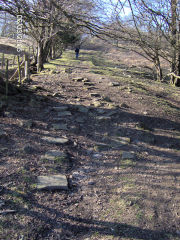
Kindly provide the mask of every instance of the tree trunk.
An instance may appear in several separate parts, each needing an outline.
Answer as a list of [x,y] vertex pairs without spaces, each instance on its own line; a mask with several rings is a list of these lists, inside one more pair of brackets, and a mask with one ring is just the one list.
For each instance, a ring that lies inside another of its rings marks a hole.
[[[178,67],[177,60],[178,62],[177,55],[177,50],[178,52],[177,47],[177,12],[176,14],[177,8],[177,0],[171,0],[171,13],[172,17],[171,26],[171,35],[172,41],[171,39],[172,51],[172,55],[171,72],[174,73],[176,75],[178,75],[177,68]],[[175,78],[172,74],[171,79],[171,83],[174,84],[175,82]]]
[[163,77],[162,70],[159,57],[157,57],[154,62],[154,63],[156,70],[156,77],[158,81],[162,81]]
[[38,42],[38,46],[37,57],[37,72],[40,72],[43,68],[43,47],[41,42]]

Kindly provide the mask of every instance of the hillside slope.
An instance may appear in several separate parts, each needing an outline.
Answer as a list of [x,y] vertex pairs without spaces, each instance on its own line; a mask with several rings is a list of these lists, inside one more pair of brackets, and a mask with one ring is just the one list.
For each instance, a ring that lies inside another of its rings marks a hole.
[[[24,87],[21,94],[9,98],[9,104],[2,107],[0,119],[1,123],[0,140],[1,169],[0,206],[0,239],[14,239],[33,240],[37,239],[88,240],[135,240],[139,239],[148,240],[175,240],[180,238],[180,202],[179,191],[180,127],[179,108],[180,98],[179,89],[164,83],[158,83],[151,79],[151,74],[134,67],[128,67],[122,62],[113,61],[98,51],[87,51],[83,50],[80,54],[80,58],[76,61],[73,51],[66,51],[62,57],[45,65],[46,69],[41,74],[32,76],[32,82]],[[57,175],[64,174],[68,180],[68,190],[37,190],[37,176]],[[67,140],[60,144],[51,143],[47,141],[48,137],[60,137]],[[61,152],[61,157],[48,157],[49,152],[56,151]]]

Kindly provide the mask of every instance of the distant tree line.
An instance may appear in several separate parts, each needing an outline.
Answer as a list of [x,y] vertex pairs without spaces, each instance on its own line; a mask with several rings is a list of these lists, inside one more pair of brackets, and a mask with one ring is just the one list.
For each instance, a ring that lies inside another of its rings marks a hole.
[[[112,43],[117,42],[116,47],[123,48],[136,52],[153,63],[156,70],[157,79],[161,81],[164,79],[162,68],[162,60],[165,60],[169,65],[168,77],[171,79],[171,83],[180,87],[180,2],[177,0],[118,0],[116,1],[108,0],[34,0],[1,0],[0,11],[0,18],[3,22],[4,30],[0,32],[2,36],[8,28],[7,17],[3,18],[1,12],[5,13],[14,18],[20,13],[23,17],[23,29],[24,33],[33,39],[38,51],[34,53],[38,71],[42,70],[44,64],[48,58],[54,58],[62,53],[63,50],[70,44],[81,43],[82,33],[91,34]],[[128,10],[130,13],[126,16],[123,12]]]
[[23,21],[23,33],[28,36],[32,38],[37,46],[37,52],[35,52],[35,64],[37,64],[37,72],[41,71],[45,62],[46,62],[48,58],[54,58],[62,53],[63,49],[64,49],[70,44],[80,44],[81,40],[81,36],[83,32],[92,31],[97,31],[98,26],[95,26],[93,22],[96,16],[93,13],[95,6],[92,0],[87,0],[60,0],[35,0],[31,1],[27,0],[12,0],[14,1],[1,0],[0,12],[4,12],[10,15],[15,18],[18,15],[22,15]]

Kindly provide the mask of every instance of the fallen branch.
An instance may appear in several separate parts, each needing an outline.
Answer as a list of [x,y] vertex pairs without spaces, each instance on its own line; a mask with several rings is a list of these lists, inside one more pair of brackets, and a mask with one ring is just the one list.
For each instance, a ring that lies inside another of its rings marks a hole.
[[180,79],[180,76],[179,76],[172,72],[172,73],[167,74],[167,76],[172,76],[176,78],[176,79]]

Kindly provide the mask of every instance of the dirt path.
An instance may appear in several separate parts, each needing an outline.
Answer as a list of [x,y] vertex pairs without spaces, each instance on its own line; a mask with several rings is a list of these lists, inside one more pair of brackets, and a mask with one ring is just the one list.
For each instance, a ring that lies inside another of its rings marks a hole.
[[[94,51],[81,51],[80,60],[75,61],[71,52],[66,52],[61,60],[52,62],[53,71],[32,77],[33,81],[22,94],[11,99],[8,107],[3,110],[1,118],[1,126],[2,132],[0,140],[1,168],[1,182],[0,197],[4,205],[0,205],[2,210],[16,210],[14,213],[0,215],[0,239],[28,239],[97,240],[120,240],[141,239],[174,240],[179,239],[180,230],[179,211],[180,202],[179,185],[180,130],[179,119],[179,90],[170,87],[165,84],[159,84],[144,78],[136,80],[138,72],[112,66],[108,67],[108,62],[102,64]],[[42,175],[59,174],[64,173],[68,177],[69,191],[40,191],[36,189],[37,176]],[[61,151],[68,156],[68,161],[64,162],[42,160],[42,155],[51,150]],[[41,140],[45,136],[68,138],[68,144],[62,145],[51,144]],[[53,107],[63,107],[62,113],[66,112],[64,117],[55,111]],[[59,124],[66,130],[56,130],[53,124]]]

